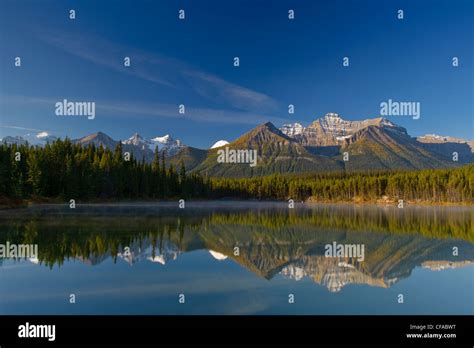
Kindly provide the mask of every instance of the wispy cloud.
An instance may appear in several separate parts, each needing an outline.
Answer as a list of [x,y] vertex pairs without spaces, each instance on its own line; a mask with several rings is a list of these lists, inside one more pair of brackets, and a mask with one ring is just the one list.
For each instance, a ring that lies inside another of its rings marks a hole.
[[[95,100],[97,113],[97,118],[106,117],[118,118],[116,117],[131,118],[140,117],[145,119],[160,118],[188,119],[192,121],[225,124],[244,124],[253,125],[270,121],[276,124],[286,123],[287,119],[271,116],[265,114],[247,111],[236,111],[227,109],[209,108],[186,106],[185,110],[185,114],[179,114],[178,109],[178,105],[140,101],[128,102],[113,100]],[[1,95],[0,99],[2,104],[29,105],[35,108],[49,106],[53,115],[55,103],[63,98],[41,97],[35,97],[15,95]],[[36,131],[40,132],[45,130],[34,129],[14,126],[1,126],[5,128],[12,128]]]
[[269,112],[274,111],[278,109],[278,103],[270,97],[264,94],[253,91],[222,79],[214,75],[199,71],[188,69],[181,72],[184,76],[186,76],[189,83],[197,93],[206,98],[212,100],[225,100],[233,107],[243,110]]
[[0,125],[0,128],[13,129],[18,130],[33,131],[37,132],[41,132],[44,130],[39,129],[24,127],[18,126],[4,125]]
[[[186,89],[191,90],[209,101],[219,101],[231,107],[246,111],[259,112],[274,112],[278,110],[280,104],[268,95],[225,80],[211,73],[200,70],[183,61],[162,55],[148,52],[138,49],[121,45],[96,37],[84,37],[68,33],[50,32],[44,32],[38,35],[46,43],[66,52],[98,65],[154,83],[186,92]],[[124,56],[130,56],[132,63],[130,67],[123,67],[123,60]]]
[[219,109],[192,107],[186,107],[186,111],[184,115],[178,113],[178,109],[177,105],[173,105],[160,103],[133,103],[111,102],[100,102],[95,106],[99,110],[113,111],[116,115],[118,113],[126,116],[135,115],[139,115],[151,117],[183,118],[195,121],[217,123],[240,124],[248,124],[252,125],[269,121],[278,124],[286,122],[285,118],[274,117],[252,112],[242,111],[233,111],[226,109]]
[[[163,63],[163,59],[157,58],[147,59],[145,54],[132,48],[124,47],[102,39],[89,37],[87,38],[77,35],[61,32],[44,32],[39,34],[39,38],[48,44],[66,52],[95,64],[101,65],[124,74],[129,74],[142,79],[169,87],[174,87],[173,83],[167,79],[160,77],[160,71],[149,70],[149,66],[147,66],[147,62],[156,64],[160,62]],[[129,68],[125,68],[123,64],[123,58],[130,55],[133,52],[133,65]]]

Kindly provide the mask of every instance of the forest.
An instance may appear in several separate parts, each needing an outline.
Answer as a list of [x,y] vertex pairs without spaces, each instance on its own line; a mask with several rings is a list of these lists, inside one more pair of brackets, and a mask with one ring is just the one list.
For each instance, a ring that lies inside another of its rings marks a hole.
[[448,169],[409,171],[393,171],[287,175],[277,174],[262,177],[242,178],[209,178],[197,173],[187,173],[183,164],[178,168],[166,163],[165,154],[155,151],[155,159],[150,163],[131,157],[128,161],[124,157],[120,143],[114,151],[94,146],[82,147],[67,139],[56,141],[43,147],[22,145],[0,145],[0,197],[7,199],[32,200],[49,199],[66,200],[73,199],[85,201],[192,198],[201,199],[241,199],[282,200],[293,199],[301,201],[310,199],[316,201],[373,201],[386,196],[394,200],[421,201],[437,203],[449,202],[474,204],[474,164]]

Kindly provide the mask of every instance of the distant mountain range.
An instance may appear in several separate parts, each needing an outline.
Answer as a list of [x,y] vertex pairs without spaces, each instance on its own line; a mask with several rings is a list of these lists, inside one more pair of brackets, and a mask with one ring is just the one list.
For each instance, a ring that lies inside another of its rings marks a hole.
[[[225,140],[219,140],[209,149],[201,149],[185,145],[179,140],[175,140],[169,135],[147,139],[137,133],[122,142],[123,151],[132,153],[135,158],[152,161],[156,149],[169,157],[169,163],[178,165],[183,162],[188,171],[197,172],[211,176],[244,177],[277,173],[327,172],[405,169],[447,168],[474,162],[474,142],[448,136],[428,135],[415,138],[410,136],[405,129],[382,117],[357,121],[344,120],[337,113],[329,113],[305,127],[299,123],[285,124],[278,128],[270,122],[257,126],[230,143]],[[256,150],[258,156],[257,165],[253,167],[246,163],[221,163],[217,161],[220,149],[226,148],[237,150]],[[72,141],[77,144],[101,146],[113,150],[119,142],[102,132],[98,132]],[[8,144],[23,144],[27,141],[21,137],[5,137],[1,141]],[[57,138],[46,133],[37,136],[39,144],[43,145]],[[453,153],[457,153],[457,161],[453,160]]]
[[[258,126],[225,146],[234,150],[249,149],[257,150],[258,156],[257,166],[252,167],[247,164],[220,163],[217,161],[219,148],[204,150],[189,147],[177,153],[171,160],[176,164],[183,161],[187,169],[213,176],[243,177],[276,173],[325,172],[406,169],[447,168],[474,162],[474,142],[456,138],[427,135],[419,138],[412,138],[405,129],[384,118],[377,118],[358,121],[348,121],[341,118],[338,114],[330,113],[306,126],[299,124],[285,124],[279,129],[269,122]],[[453,152],[458,153],[458,161],[453,161]]]

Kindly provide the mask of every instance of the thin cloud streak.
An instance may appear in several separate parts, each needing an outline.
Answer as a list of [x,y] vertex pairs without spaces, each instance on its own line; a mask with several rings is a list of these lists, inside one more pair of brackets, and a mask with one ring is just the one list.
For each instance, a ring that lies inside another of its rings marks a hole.
[[10,129],[21,130],[30,131],[43,132],[44,130],[32,128],[23,127],[19,126],[1,125],[0,124],[0,128],[5,128]]
[[[212,101],[221,100],[229,106],[246,111],[261,112],[273,112],[278,110],[280,104],[270,96],[230,82],[210,73],[198,70],[183,61],[157,54],[143,51],[135,48],[123,46],[100,38],[87,38],[70,34],[54,32],[44,32],[38,36],[44,42],[56,48],[98,65],[104,66],[118,72],[131,75],[144,80],[170,88],[182,90],[189,89],[206,99]],[[131,57],[131,67],[124,67],[122,58],[127,56]]]
[[[278,125],[289,121],[284,118],[268,116],[264,114],[244,111],[234,111],[225,109],[202,108],[198,107],[186,106],[185,110],[185,114],[179,114],[177,105],[161,103],[139,102],[126,102],[106,100],[96,100],[97,117],[129,117],[143,116],[147,118],[153,117],[158,118],[173,118],[177,119],[184,118],[192,121],[225,124],[239,124],[254,125],[267,122],[269,121]],[[18,95],[3,95],[1,99],[2,103],[6,103],[23,105],[27,104],[41,106],[50,105],[53,114],[55,103],[62,98],[20,96]],[[100,110],[107,112],[101,115]],[[40,132],[45,130],[36,130]]]
[[238,111],[230,111],[226,109],[216,109],[192,107],[186,107],[185,114],[179,114],[177,105],[157,103],[135,104],[137,103],[97,103],[96,108],[119,113],[128,116],[131,114],[136,115],[161,117],[178,119],[181,118],[203,122],[229,124],[244,124],[253,125],[270,121],[277,124],[284,123],[286,120],[282,118],[265,116],[265,115],[248,112]]

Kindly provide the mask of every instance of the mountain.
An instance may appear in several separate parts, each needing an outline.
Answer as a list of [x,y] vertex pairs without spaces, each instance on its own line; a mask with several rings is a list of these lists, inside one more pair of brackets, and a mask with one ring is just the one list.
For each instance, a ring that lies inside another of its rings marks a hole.
[[426,135],[417,137],[416,139],[424,148],[428,150],[436,153],[447,158],[452,158],[454,152],[458,154],[458,159],[460,163],[469,163],[474,162],[474,141],[469,141],[459,138],[452,137],[448,136],[443,136],[432,134],[428,134]]
[[160,137],[156,137],[152,139],[147,139],[143,137],[136,132],[132,137],[122,142],[124,144],[132,145],[137,147],[144,151],[152,151],[154,152],[157,147],[159,151],[166,151],[167,156],[171,156],[177,153],[180,149],[184,147],[180,140],[175,140],[168,134],[164,136]]
[[311,154],[302,146],[287,136],[270,122],[260,125],[248,132],[226,146],[230,150],[255,150],[257,154],[256,166],[251,166],[250,163],[218,163],[219,151],[224,151],[216,148],[209,150],[206,159],[200,164],[194,168],[194,170],[210,176],[243,177],[257,175],[263,175],[275,173],[301,172],[308,171],[334,171],[343,169],[342,165],[331,159]]
[[20,145],[24,145],[28,144],[33,145],[43,146],[54,141],[58,139],[57,137],[50,134],[46,132],[41,132],[35,135],[33,134],[28,134],[24,136],[7,136],[2,139],[0,139],[0,143],[4,143],[8,145],[14,145],[12,144]]
[[412,169],[438,168],[449,167],[453,167],[455,163],[428,150],[406,133],[390,128],[373,126],[369,126],[352,135],[350,138],[345,139],[343,144],[340,149],[341,153],[347,152],[349,155],[349,161],[344,162],[347,170],[359,170]]
[[[383,117],[354,121],[343,120],[337,113],[328,113],[322,118],[316,120],[296,134],[292,139],[302,145],[310,152],[314,154],[326,156],[338,161],[343,161],[345,170],[374,170],[397,169],[414,169],[452,167],[456,164],[447,156],[434,151],[408,135],[406,129],[397,125]],[[344,153],[348,154],[348,161],[344,161]],[[289,133],[288,127],[282,129]]]
[[156,145],[160,151],[166,151],[167,156],[172,156],[179,152],[182,148],[187,147],[178,139],[173,139],[169,134],[165,134],[167,135],[160,137],[156,137],[150,140],[154,148]]
[[448,136],[444,136],[433,134],[428,134],[423,136],[417,137],[417,141],[424,143],[439,144],[451,143],[466,144],[470,147],[471,151],[474,152],[474,141],[469,141],[459,138]]
[[55,136],[48,133],[49,132],[42,131],[44,132],[41,132],[36,135],[36,139],[39,144],[39,145],[43,145],[54,142],[55,141],[59,138]]
[[[138,133],[134,133],[131,137],[121,142],[122,143],[123,153],[128,152],[132,154],[134,158],[141,160],[143,159],[148,162],[152,161],[154,157],[154,152],[157,147],[160,152],[164,151],[167,156],[172,156],[178,153],[181,149],[185,147],[180,140],[174,140],[171,136],[167,135],[163,137],[158,137],[151,139],[147,139],[143,137]],[[73,143],[85,146],[93,145],[97,147],[101,146],[110,150],[113,151],[119,142],[102,132],[97,132],[79,139],[73,140]]]
[[[468,144],[461,141],[453,144],[458,148],[460,158],[459,162],[452,161],[452,152],[448,153],[450,149],[438,150],[431,145],[410,136],[405,128],[399,126],[383,117],[354,121],[345,120],[335,113],[328,113],[323,117],[312,122],[309,126],[305,127],[298,123],[284,125],[279,129],[269,122],[256,127],[229,144],[219,148],[214,146],[206,152],[188,148],[171,159],[173,163],[183,162],[188,170],[211,176],[234,177],[244,177],[282,173],[324,172],[381,170],[401,169],[406,170],[432,168],[448,168],[463,163],[473,162],[474,158],[468,150]],[[243,151],[249,150],[257,152],[257,161],[255,166],[245,163],[222,163],[218,161],[220,152],[228,150]]]
[[88,146],[93,145],[96,147],[103,147],[113,151],[115,148],[118,142],[114,140],[106,134],[101,132],[97,132],[78,139],[76,139],[72,141],[74,144],[78,144],[82,146]]
[[[113,139],[105,133],[101,132],[97,132],[73,141],[73,143],[78,144],[82,146],[89,146],[93,145],[96,147],[103,147],[112,151],[115,149],[119,142]],[[139,143],[141,138],[138,134],[136,134],[130,138],[122,143],[123,144],[122,149],[123,153],[129,152],[134,158],[140,160],[145,159],[145,161],[152,161],[154,156],[153,151],[147,148],[142,147]]]
[[179,168],[182,162],[183,163],[187,171],[193,170],[205,160],[208,154],[208,150],[199,149],[194,147],[189,146],[185,146],[180,148],[174,155],[170,157],[168,163],[172,164],[175,168]]
[[128,139],[124,141],[121,142],[124,144],[131,145],[139,147],[141,150],[145,150],[149,149],[152,144],[154,143],[144,138],[136,132],[133,136]]
[[299,123],[294,123],[292,124],[283,124],[281,128],[279,129],[283,132],[282,133],[290,137],[294,137],[300,135],[305,131],[305,127],[304,127]]
[[212,149],[224,146],[229,144],[229,142],[225,140],[220,140],[218,141],[211,146],[210,149]]
[[293,136],[296,141],[305,146],[335,146],[343,144],[345,140],[349,139],[356,133],[362,129],[372,126],[389,129],[403,133],[407,133],[405,129],[394,124],[388,120],[381,117],[372,119],[368,119],[360,121],[350,121],[342,119],[338,113],[328,113],[322,118],[318,119],[313,122],[306,128],[295,128],[296,134]]
[[7,136],[1,139],[0,138],[0,143],[8,145],[15,145],[13,144],[20,145],[25,145],[27,142],[23,137],[19,136]]
[[[329,113],[305,126],[299,123],[285,124],[279,129],[269,122],[257,126],[230,143],[225,140],[219,140],[209,149],[200,149],[184,145],[180,140],[172,138],[169,134],[148,139],[136,133],[122,142],[123,152],[129,152],[137,159],[152,162],[156,148],[168,157],[167,162],[179,167],[183,162],[187,170],[210,176],[235,177],[247,177],[280,173],[285,174],[289,173],[385,170],[404,170],[434,168],[446,168],[474,162],[474,142],[447,136],[427,135],[414,138],[409,135],[406,129],[382,117],[354,121],[346,120],[336,113]],[[98,132],[72,141],[74,144],[102,146],[113,151],[119,142],[102,132]],[[35,145],[42,145],[58,139],[46,132],[36,134],[33,143],[22,137],[4,137],[1,142],[9,144],[23,144],[27,142]]]

